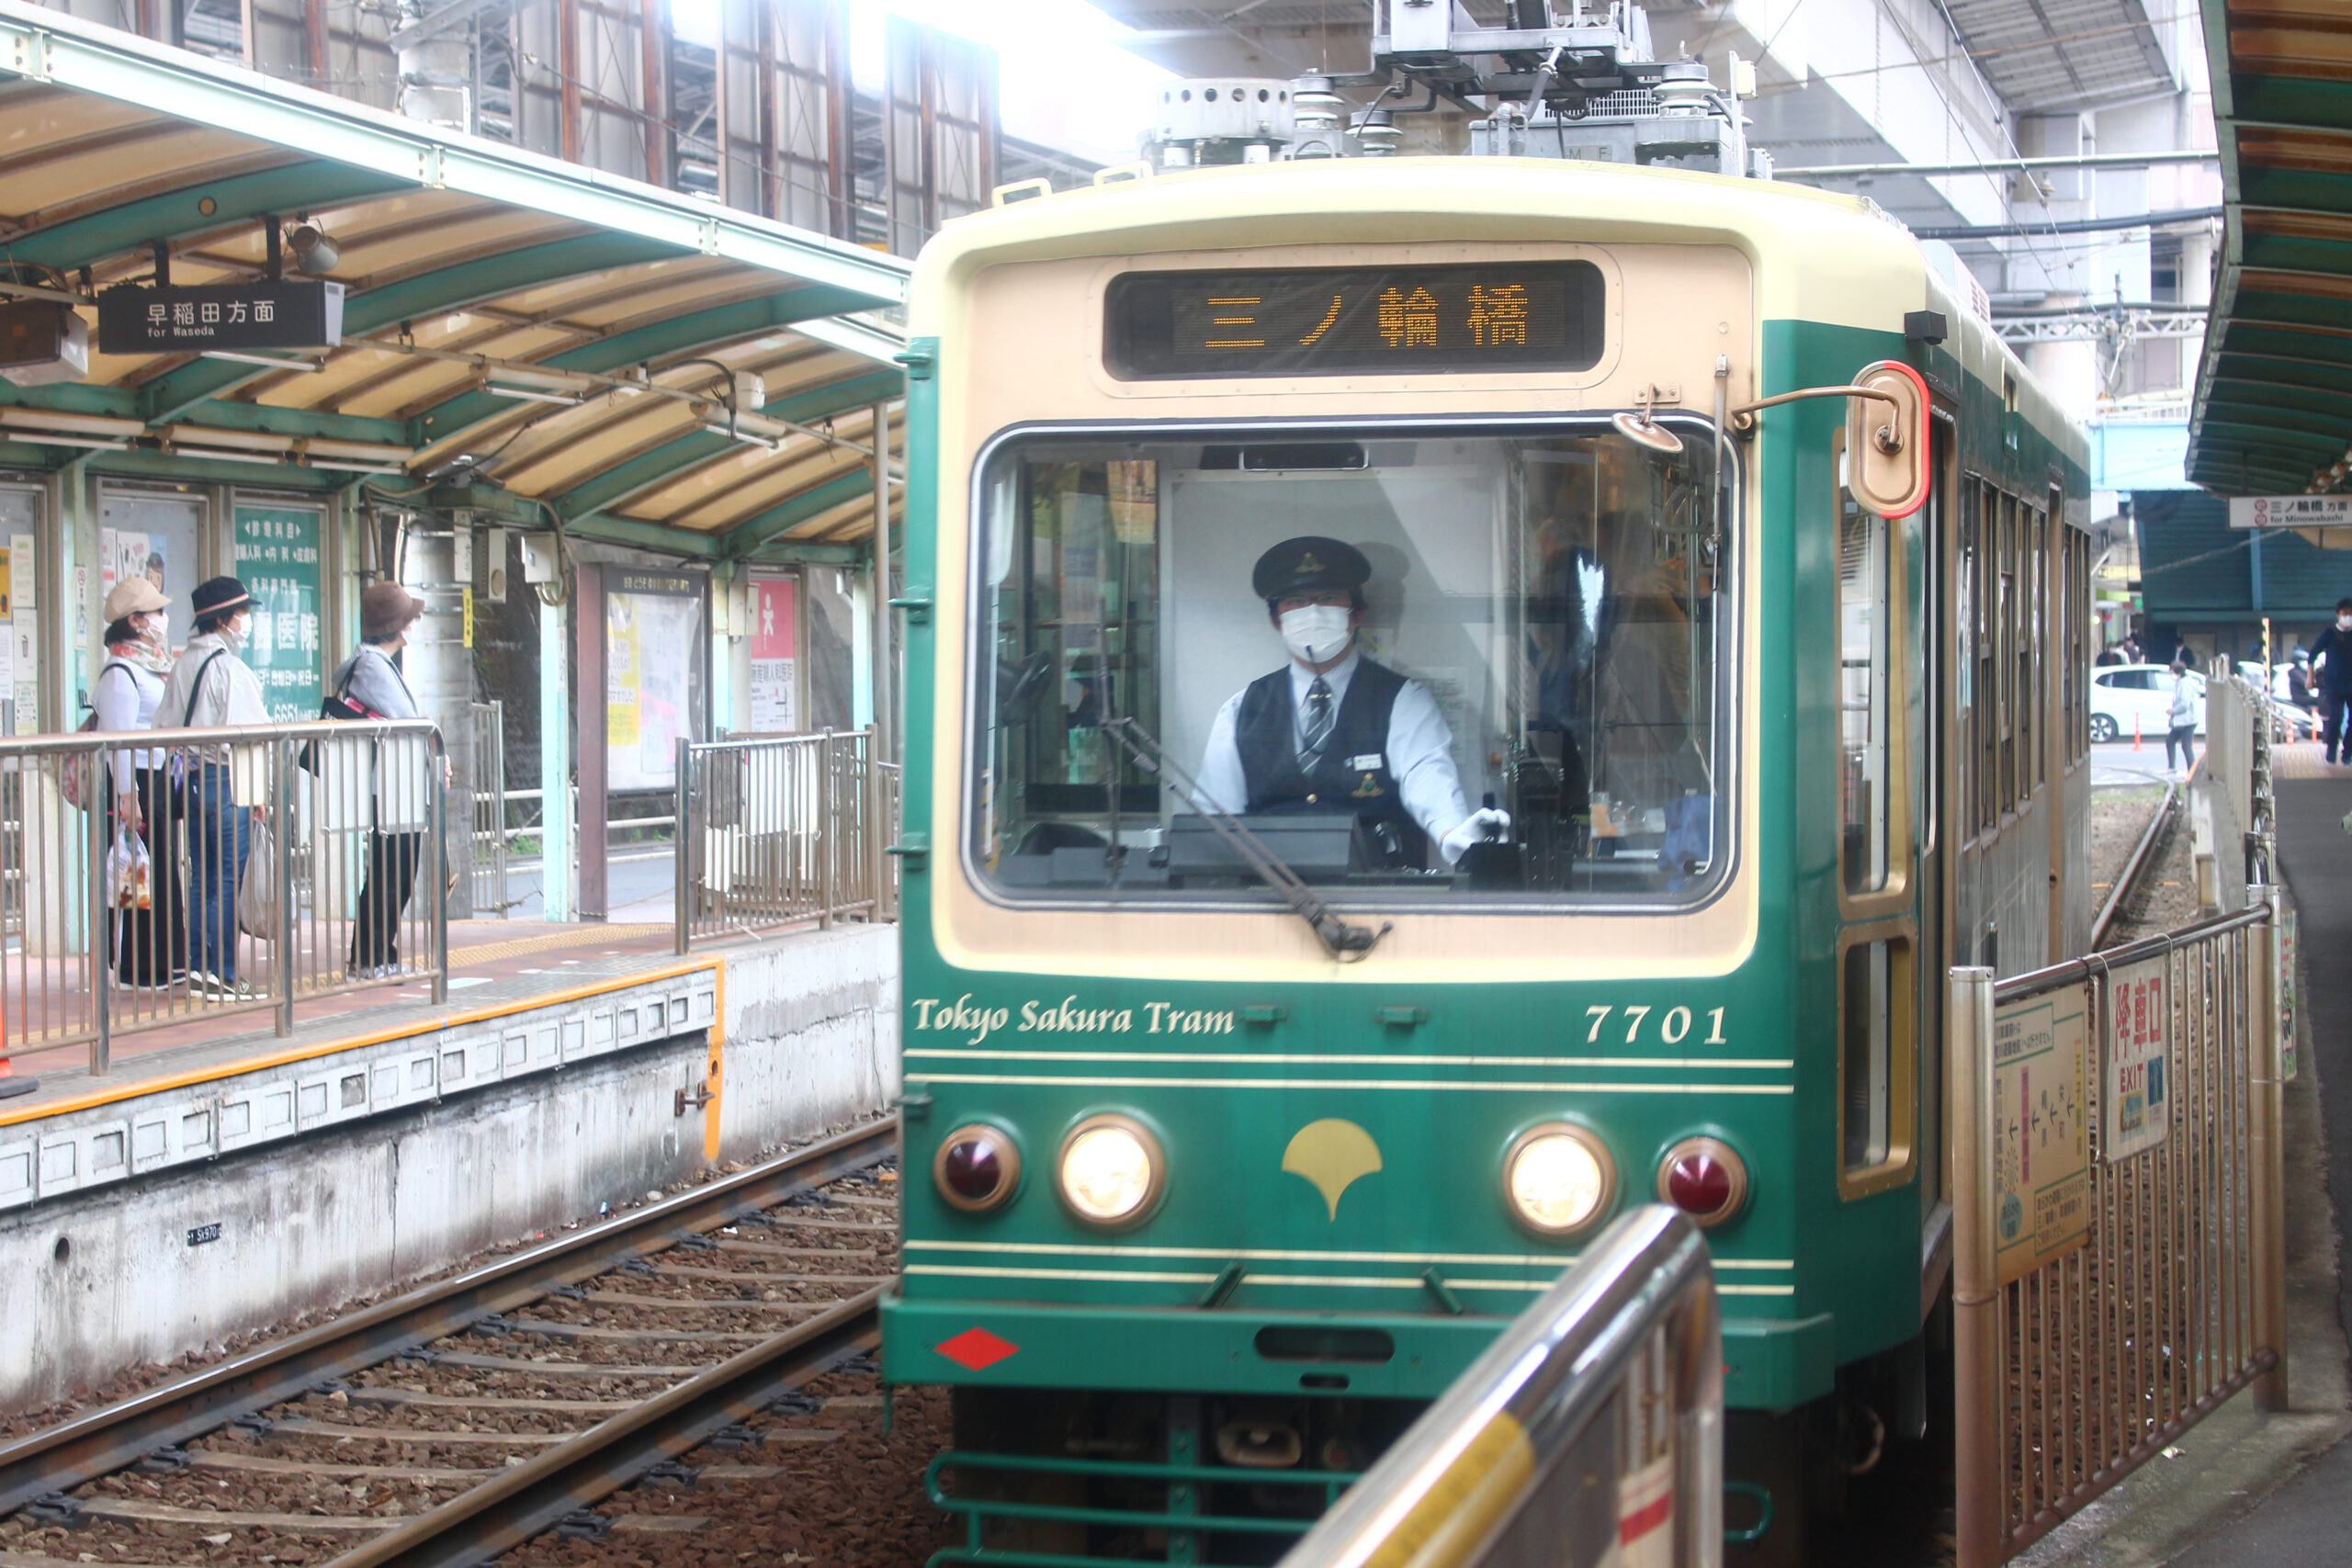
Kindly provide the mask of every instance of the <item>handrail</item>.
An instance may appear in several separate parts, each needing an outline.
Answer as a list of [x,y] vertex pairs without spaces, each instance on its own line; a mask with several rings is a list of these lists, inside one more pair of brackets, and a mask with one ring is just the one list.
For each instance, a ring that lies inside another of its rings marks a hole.
[[[1707,1245],[1690,1218],[1664,1205],[1644,1205],[1621,1217],[1588,1248],[1573,1269],[1528,1308],[1282,1560],[1282,1568],[1353,1568],[1391,1561],[1426,1568],[1467,1568],[1493,1557],[1539,1492],[1562,1487],[1568,1513],[1606,1509],[1610,1541],[1620,1529],[1670,1529],[1673,1563],[1691,1568],[1720,1562],[1722,1378],[1719,1315]],[[1654,1441],[1628,1456],[1627,1435],[1645,1425],[1637,1412],[1600,1444],[1582,1443],[1630,1378],[1646,1379],[1631,1403],[1657,1413],[1650,1374],[1663,1374],[1666,1424],[1647,1433]],[[1665,1483],[1632,1514],[1621,1514],[1631,1493],[1664,1472]],[[1614,1475],[1589,1475],[1592,1463],[1615,1465]]]
[[2000,1003],[2020,1000],[2085,980],[2115,968],[2183,949],[2201,940],[2246,927],[2269,923],[2273,915],[2267,903],[2255,902],[2248,908],[2147,937],[2118,948],[2104,950],[1997,981],[1994,998]]
[[[267,1010],[279,1035],[292,1032],[298,1001],[363,988],[429,981],[436,1002],[447,994],[446,758],[440,728],[430,719],[361,719],[0,737],[0,893],[14,942],[0,957],[0,1058],[85,1043],[92,1075],[108,1071],[115,1035],[205,1019]],[[127,818],[118,819],[117,765],[133,769]],[[253,852],[266,832],[269,854]]]

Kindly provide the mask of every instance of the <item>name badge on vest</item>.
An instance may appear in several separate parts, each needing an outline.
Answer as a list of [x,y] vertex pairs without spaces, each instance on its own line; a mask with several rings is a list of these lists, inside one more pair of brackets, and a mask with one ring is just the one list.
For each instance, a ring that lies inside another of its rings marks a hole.
[[1379,770],[1384,764],[1384,755],[1379,753],[1355,755],[1346,761],[1346,771],[1368,772]]

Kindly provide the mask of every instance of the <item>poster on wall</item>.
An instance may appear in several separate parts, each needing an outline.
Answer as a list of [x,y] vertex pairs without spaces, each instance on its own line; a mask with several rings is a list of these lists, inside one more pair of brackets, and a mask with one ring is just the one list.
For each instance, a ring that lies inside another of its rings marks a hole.
[[12,649],[10,682],[4,691],[15,703],[16,732],[23,735],[40,731],[39,695],[40,671],[35,537],[28,534],[13,534],[8,536],[7,548],[11,567],[8,630]]
[[234,570],[253,598],[253,623],[243,656],[259,680],[272,722],[304,722],[318,718],[322,694],[321,607],[321,513],[315,509],[239,503],[234,513]]
[[675,788],[677,741],[702,738],[702,669],[707,651],[705,612],[707,579],[702,572],[616,567],[608,569],[605,591],[607,789],[613,793]]
[[751,603],[749,718],[752,731],[763,734],[792,732],[799,728],[797,698],[797,582],[793,579],[753,579],[749,585]]

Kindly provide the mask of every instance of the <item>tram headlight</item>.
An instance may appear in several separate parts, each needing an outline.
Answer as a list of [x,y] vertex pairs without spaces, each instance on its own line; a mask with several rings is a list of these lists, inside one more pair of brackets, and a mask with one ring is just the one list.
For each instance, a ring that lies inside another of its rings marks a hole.
[[1110,1228],[1135,1224],[1148,1216],[1159,1201],[1165,1180],[1165,1160],[1159,1142],[1148,1129],[1130,1117],[1101,1113],[1082,1120],[1063,1140],[1057,1164],[1057,1187],[1064,1204],[1081,1221]]
[[983,1122],[956,1127],[939,1145],[933,1161],[933,1184],[943,1199],[953,1207],[970,1213],[985,1212],[1001,1207],[1010,1200],[1018,1187],[1021,1169],[1019,1148],[1011,1136],[1001,1129]]
[[1602,1142],[1589,1130],[1567,1122],[1549,1122],[1529,1129],[1515,1141],[1503,1162],[1503,1185],[1506,1202],[1516,1220],[1531,1231],[1549,1238],[1577,1235],[1609,1212],[1617,1182],[1614,1163]]
[[1702,1229],[1726,1223],[1742,1213],[1748,1196],[1749,1178],[1743,1159],[1728,1145],[1716,1138],[1699,1136],[1681,1140],[1668,1149],[1660,1162],[1657,1185],[1658,1198],[1684,1213]]

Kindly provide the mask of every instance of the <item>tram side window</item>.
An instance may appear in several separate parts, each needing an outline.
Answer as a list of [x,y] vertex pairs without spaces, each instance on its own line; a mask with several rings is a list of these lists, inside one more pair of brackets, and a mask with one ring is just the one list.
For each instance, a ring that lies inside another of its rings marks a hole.
[[[1730,864],[1729,739],[1736,663],[1721,659],[1736,512],[1714,482],[1715,440],[1704,422],[1678,414],[1679,450],[1634,443],[1601,421],[1502,431],[1397,428],[1172,435],[1167,431],[1023,437],[999,446],[982,476],[968,847],[975,870],[1014,897],[1261,903],[1275,897],[1213,818],[1230,812],[1296,874],[1373,905],[1431,898],[1681,908],[1708,897]],[[1143,768],[1121,739],[1157,745],[1191,781]]]
[[1840,996],[1841,1032],[1839,1122],[1841,1179],[1897,1168],[1907,1158],[1910,1079],[1909,1008],[1895,1006],[1895,998],[1911,997],[1910,946],[1905,939],[1891,937],[1854,942],[1842,954]]
[[1886,520],[1863,510],[1841,487],[1838,563],[1839,724],[1843,886],[1849,895],[1877,891],[1888,884],[1890,852],[1889,798],[1892,705],[1890,650],[1893,572]]

